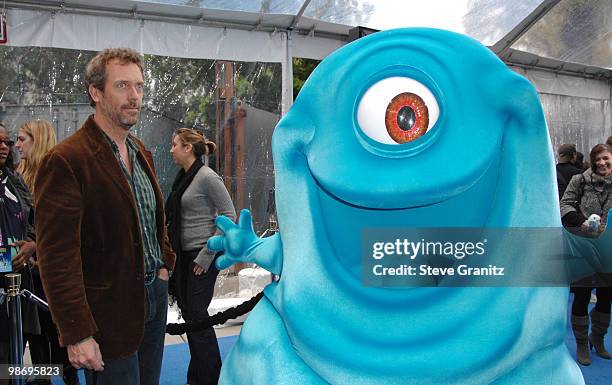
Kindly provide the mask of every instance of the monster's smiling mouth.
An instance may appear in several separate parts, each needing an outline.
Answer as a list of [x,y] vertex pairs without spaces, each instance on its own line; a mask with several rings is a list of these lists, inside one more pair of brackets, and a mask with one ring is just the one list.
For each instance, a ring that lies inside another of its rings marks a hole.
[[499,170],[499,156],[483,171],[480,177],[462,188],[457,188],[442,198],[438,196],[427,200],[419,199],[414,200],[407,197],[406,202],[420,201],[424,204],[402,207],[389,207],[383,202],[378,202],[377,207],[369,207],[349,201],[331,192],[311,173],[320,212],[321,223],[316,230],[317,234],[326,236],[335,257],[354,278],[360,279],[361,255],[360,250],[362,230],[369,228],[389,228],[390,224],[394,227],[481,227],[485,225],[494,200],[483,200],[482,196],[494,196]]
[[371,211],[378,212],[393,211],[413,209],[434,205],[444,201],[445,200],[451,198],[450,196],[446,198],[441,198],[435,199],[430,202],[425,203],[417,205],[409,205],[406,207],[370,207],[350,202],[336,195],[329,191],[319,182],[315,176],[311,173],[313,179],[320,192],[321,193],[338,202],[338,204],[354,208],[354,209]]
[[392,211],[421,208],[442,203],[463,195],[479,183],[488,182],[495,183],[495,179],[490,179],[492,165],[499,165],[500,154],[490,150],[488,156],[483,156],[477,161],[472,160],[470,164],[449,163],[441,170],[433,161],[428,166],[429,170],[417,167],[412,167],[405,161],[393,168],[387,162],[384,168],[366,164],[358,167],[362,172],[355,172],[354,166],[345,164],[337,165],[339,172],[331,174],[329,165],[319,160],[319,156],[310,157],[306,155],[307,169],[318,189],[344,205],[358,209],[380,211]]

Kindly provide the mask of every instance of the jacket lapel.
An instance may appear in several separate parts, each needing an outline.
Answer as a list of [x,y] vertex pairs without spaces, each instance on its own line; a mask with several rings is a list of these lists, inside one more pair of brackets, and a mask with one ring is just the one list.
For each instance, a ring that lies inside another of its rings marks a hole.
[[106,172],[110,178],[119,188],[131,204],[134,212],[136,212],[135,198],[121,167],[109,144],[104,137],[101,130],[93,120],[93,115],[91,115],[84,125],[88,137],[92,146],[94,158],[100,164],[100,168]]
[[[110,145],[104,137],[101,130],[93,120],[93,115],[91,115],[83,126],[92,146],[94,157],[100,163],[101,167],[119,188],[129,201],[134,214],[138,219],[138,213],[134,195],[130,187],[119,162],[112,150]],[[136,139],[139,150],[137,157],[138,161],[141,162],[154,190],[156,198],[156,217],[158,238],[161,243],[164,226],[163,198],[154,172],[152,154]]]

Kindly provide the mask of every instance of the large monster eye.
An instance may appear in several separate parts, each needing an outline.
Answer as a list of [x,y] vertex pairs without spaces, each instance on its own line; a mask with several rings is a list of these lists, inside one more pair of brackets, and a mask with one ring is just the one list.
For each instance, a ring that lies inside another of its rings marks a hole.
[[366,135],[375,141],[386,144],[401,144],[413,141],[424,135],[437,121],[439,114],[439,107],[435,97],[429,89],[421,83],[413,79],[404,77],[390,77],[377,82],[365,92],[359,104],[357,112],[357,119],[361,128]]

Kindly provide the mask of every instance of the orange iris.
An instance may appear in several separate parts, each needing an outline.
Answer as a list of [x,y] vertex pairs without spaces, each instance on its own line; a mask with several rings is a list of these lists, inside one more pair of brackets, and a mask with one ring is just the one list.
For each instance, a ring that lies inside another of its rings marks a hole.
[[393,98],[386,109],[385,120],[385,124],[388,132],[392,139],[398,143],[403,144],[417,139],[427,132],[429,121],[429,116],[428,109],[422,98],[412,93],[406,92],[397,95]]

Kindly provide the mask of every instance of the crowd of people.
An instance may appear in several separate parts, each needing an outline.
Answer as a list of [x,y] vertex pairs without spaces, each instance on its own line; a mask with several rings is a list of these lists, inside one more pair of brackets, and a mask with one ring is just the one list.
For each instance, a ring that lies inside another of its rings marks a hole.
[[[584,166],[580,160],[574,144],[563,144],[558,149],[557,179],[560,201],[561,219],[564,227],[575,234],[588,237],[596,237],[604,231],[608,220],[608,212],[612,206],[612,137],[609,137],[605,144],[598,144],[591,149],[588,162]],[[612,359],[604,344],[604,338],[609,328],[612,296],[612,274],[601,272],[596,273],[572,283],[571,289],[574,294],[571,310],[571,324],[577,347],[576,356],[577,362],[586,366],[591,364],[590,350],[594,348],[597,355],[608,360]],[[593,290],[595,290],[596,305],[588,312]]]
[[[11,254],[11,270],[22,275],[22,286],[48,301],[50,314],[23,302],[23,329],[33,364],[64,364],[63,379],[66,384],[79,384],[77,369],[84,368],[86,384],[154,385],[159,384],[169,296],[176,301],[185,320],[196,321],[208,317],[207,309],[212,297],[218,271],[214,263],[216,255],[205,247],[208,238],[216,233],[215,218],[220,215],[236,218],[234,207],[222,180],[206,163],[216,146],[200,132],[187,128],[178,129],[167,145],[180,168],[167,201],[163,201],[151,154],[140,140],[130,133],[130,128],[139,121],[144,85],[143,63],[140,54],[130,49],[115,48],[102,51],[92,58],[85,70],[87,90],[94,112],[76,133],[57,145],[54,127],[46,120],[30,120],[19,127],[16,142],[11,140],[8,128],[0,125],[0,199],[1,249]],[[186,381],[190,384],[217,384],[221,360],[213,327],[187,334],[191,356]],[[8,363],[10,351],[7,313],[0,311],[0,363]],[[27,384],[50,384],[48,379],[35,379]],[[20,163],[15,167],[13,148],[19,153]]]

